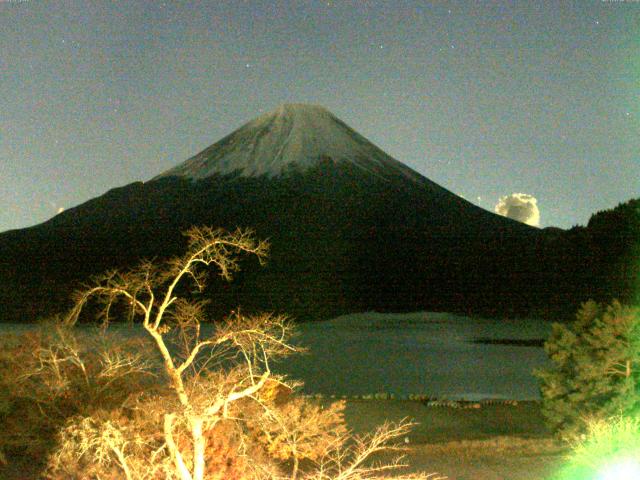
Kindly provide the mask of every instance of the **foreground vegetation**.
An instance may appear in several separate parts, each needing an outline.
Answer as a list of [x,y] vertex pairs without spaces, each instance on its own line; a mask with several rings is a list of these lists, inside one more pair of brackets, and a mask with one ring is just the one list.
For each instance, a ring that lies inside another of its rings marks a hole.
[[573,323],[569,325],[555,324],[551,336],[544,346],[554,366],[536,373],[542,382],[543,413],[551,429],[573,446],[567,466],[556,478],[560,480],[594,479],[605,480],[629,480],[640,478],[640,370],[640,308],[625,306],[614,300],[609,306],[590,301],[582,305]]
[[[213,267],[227,281],[239,269],[238,256],[246,253],[263,261],[269,245],[255,241],[249,233],[240,231],[231,234],[207,228],[195,228],[186,233],[190,243],[186,254],[159,265],[147,261],[128,271],[106,273],[75,295],[73,310],[29,333],[3,337],[0,352],[0,464],[22,459],[21,464],[34,466],[31,478],[222,479],[262,479],[355,480],[369,478],[440,478],[432,474],[398,472],[406,445],[432,459],[435,451],[470,460],[484,451],[502,452],[504,464],[521,454],[514,444],[554,457],[559,448],[550,435],[514,440],[515,424],[504,441],[496,432],[492,438],[440,438],[441,447],[416,449],[410,423],[399,417],[397,423],[387,423],[388,411],[377,431],[355,435],[345,427],[345,401],[314,400],[296,394],[299,384],[271,371],[273,361],[300,351],[289,341],[294,330],[285,316],[268,314],[244,315],[235,311],[205,334],[205,302],[198,295],[206,286],[208,267]],[[545,347],[554,366],[537,373],[542,381],[542,411],[550,428],[573,446],[566,467],[553,478],[568,480],[574,478],[636,478],[640,468],[640,430],[637,419],[640,354],[640,310],[614,302],[607,306],[587,301],[572,325],[556,325]],[[111,325],[112,319],[125,320],[139,331],[140,336],[121,335]],[[84,319],[94,322],[92,330],[74,328]],[[506,410],[499,419],[505,423]]]
[[[206,283],[206,267],[214,266],[226,280],[238,269],[237,256],[242,252],[264,259],[268,245],[256,241],[246,231],[231,233],[196,227],[188,232],[189,244],[187,254],[160,265],[146,262],[127,272],[108,272],[76,295],[74,307],[68,315],[35,332],[6,339],[0,365],[3,435],[0,446],[5,460],[17,455],[43,459],[41,475],[48,478],[205,479],[326,479],[353,480],[376,477],[402,479],[435,477],[420,473],[403,475],[395,472],[402,464],[398,446],[389,443],[408,434],[409,423],[385,424],[370,435],[354,436],[345,429],[343,415],[344,401],[324,406],[295,395],[296,383],[271,373],[272,359],[296,353],[290,344],[291,326],[285,317],[265,314],[255,316],[231,315],[208,336],[201,335],[205,303],[187,294],[186,282],[201,291]],[[108,330],[113,316],[135,322],[146,335],[126,340]],[[90,335],[81,335],[73,328],[86,312],[98,316],[101,325]],[[371,463],[371,457],[389,451],[397,453],[382,463]]]
[[640,412],[640,307],[625,306],[616,301],[607,306],[590,301],[583,304],[571,325],[555,324],[545,347],[553,366],[536,372],[542,383],[543,411],[552,429],[565,436],[584,433],[590,425],[619,414],[634,416]]

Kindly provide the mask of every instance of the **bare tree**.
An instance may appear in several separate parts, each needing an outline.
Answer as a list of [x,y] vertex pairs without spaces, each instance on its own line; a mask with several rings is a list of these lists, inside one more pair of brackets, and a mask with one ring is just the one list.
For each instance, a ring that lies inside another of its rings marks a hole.
[[[291,400],[289,396],[295,385],[272,372],[271,361],[297,351],[290,343],[291,323],[283,316],[265,314],[247,317],[236,313],[212,328],[203,328],[205,301],[184,298],[180,293],[188,282],[202,292],[207,282],[207,267],[214,267],[226,281],[239,269],[238,256],[243,253],[253,255],[263,262],[268,252],[268,243],[255,241],[251,232],[240,230],[230,233],[199,226],[187,231],[188,246],[186,254],[158,265],[147,261],[126,272],[112,271],[96,279],[94,284],[77,293],[73,309],[64,320],[66,326],[75,325],[89,302],[98,301],[102,326],[107,327],[114,311],[140,323],[155,345],[172,399],[164,399],[160,411],[161,434],[142,435],[134,423],[158,407],[157,398],[138,398],[135,421],[106,418],[76,419],[61,432],[61,440],[65,447],[52,463],[58,468],[72,456],[93,455],[96,462],[116,468],[127,478],[173,478],[184,480],[218,478],[212,470],[216,460],[207,451],[215,447],[216,435],[228,422],[237,438],[237,449],[249,458],[248,434],[264,444],[273,459],[291,463],[289,478],[357,480],[379,475],[399,466],[398,462],[374,467],[365,466],[366,458],[384,449],[387,441],[405,433],[409,426],[384,427],[371,437],[356,440],[352,446],[344,447],[353,440],[342,424],[342,405],[324,409],[312,407],[305,399]],[[245,465],[241,478],[282,478],[282,471],[253,462]],[[300,466],[302,460],[309,462],[303,473]],[[391,478],[428,478],[424,476]]]

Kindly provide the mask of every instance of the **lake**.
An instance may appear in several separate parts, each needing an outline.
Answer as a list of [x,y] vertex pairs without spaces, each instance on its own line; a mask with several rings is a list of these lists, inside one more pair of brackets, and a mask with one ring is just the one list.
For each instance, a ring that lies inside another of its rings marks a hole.
[[[528,400],[540,398],[537,380],[532,375],[533,368],[548,366],[549,362],[538,340],[546,338],[551,330],[551,322],[536,320],[502,320],[459,316],[445,313],[418,312],[407,314],[390,314],[368,313],[342,316],[328,321],[299,324],[293,343],[310,349],[308,353],[289,357],[275,366],[274,370],[304,382],[304,393],[343,396],[367,395],[378,393],[392,394],[400,398],[416,395],[455,400],[505,399]],[[17,332],[32,329],[33,325],[0,324],[0,332]]]

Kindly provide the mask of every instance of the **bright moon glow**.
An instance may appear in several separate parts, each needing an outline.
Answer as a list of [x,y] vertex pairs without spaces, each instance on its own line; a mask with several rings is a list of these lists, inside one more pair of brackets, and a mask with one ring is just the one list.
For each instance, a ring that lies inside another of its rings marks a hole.
[[625,459],[609,465],[600,472],[596,480],[635,480],[640,479],[640,463],[634,459]]

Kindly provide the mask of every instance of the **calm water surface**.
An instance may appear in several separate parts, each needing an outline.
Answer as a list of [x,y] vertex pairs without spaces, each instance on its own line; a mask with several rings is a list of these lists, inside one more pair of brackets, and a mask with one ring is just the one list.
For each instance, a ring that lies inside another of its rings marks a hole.
[[[551,323],[537,320],[510,321],[464,317],[447,314],[422,312],[410,314],[380,314],[374,313],[350,315],[322,322],[300,324],[294,343],[307,348],[309,353],[292,356],[276,365],[275,370],[304,382],[305,393],[321,393],[327,395],[363,395],[381,392],[390,393],[400,397],[416,394],[453,399],[505,398],[522,400],[539,398],[538,383],[531,373],[533,369],[549,365],[542,347],[473,343],[478,339],[506,339],[527,340],[547,338]],[[19,332],[33,329],[33,325],[0,324],[0,332]],[[145,333],[134,327],[116,327],[123,335]]]

